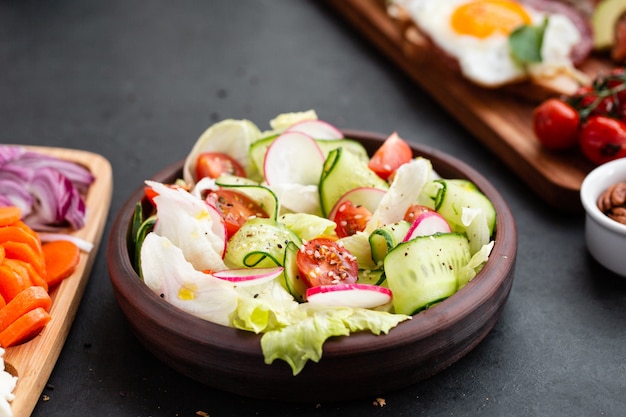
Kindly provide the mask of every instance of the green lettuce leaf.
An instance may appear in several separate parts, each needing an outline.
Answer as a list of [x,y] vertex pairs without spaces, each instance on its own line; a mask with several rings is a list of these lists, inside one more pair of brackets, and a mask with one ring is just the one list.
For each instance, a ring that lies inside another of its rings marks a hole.
[[321,359],[323,345],[328,338],[335,336],[348,336],[351,332],[368,330],[377,335],[387,332],[401,322],[410,318],[410,316],[389,313],[364,309],[313,307],[303,304],[299,308],[307,311],[309,315],[287,327],[265,333],[261,339],[261,345],[266,364],[270,364],[277,359],[287,362],[291,368],[294,376],[301,372],[307,361],[311,360],[317,362]]

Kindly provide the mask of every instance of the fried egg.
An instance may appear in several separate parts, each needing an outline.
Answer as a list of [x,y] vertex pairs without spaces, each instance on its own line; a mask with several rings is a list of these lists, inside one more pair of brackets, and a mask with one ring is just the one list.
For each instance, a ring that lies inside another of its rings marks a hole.
[[[489,87],[496,87],[530,77],[551,77],[561,72],[573,70],[573,65],[570,57],[573,47],[580,41],[582,36],[576,26],[567,16],[559,14],[548,14],[518,2],[507,0],[394,0],[407,11],[422,33],[428,37],[437,47],[457,61],[461,72],[465,77],[478,84]],[[517,61],[512,56],[508,36],[517,28],[523,25],[542,25],[547,17],[547,23],[540,53],[542,61],[523,64]]]

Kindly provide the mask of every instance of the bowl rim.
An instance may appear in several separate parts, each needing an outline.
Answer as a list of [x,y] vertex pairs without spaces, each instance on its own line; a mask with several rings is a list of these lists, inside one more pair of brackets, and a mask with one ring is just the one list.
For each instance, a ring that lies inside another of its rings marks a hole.
[[[503,305],[511,287],[517,251],[517,228],[510,208],[496,188],[481,174],[456,157],[428,146],[409,142],[415,154],[438,160],[438,164],[448,170],[457,170],[465,177],[470,178],[488,197],[496,208],[496,237],[491,257],[476,277],[461,290],[437,305],[401,323],[386,334],[374,335],[368,332],[353,333],[348,337],[331,338],[325,342],[322,362],[327,358],[340,357],[347,352],[363,354],[404,346],[431,335],[442,322],[457,323],[472,312],[483,307],[487,301],[497,294],[506,278],[510,276]],[[107,249],[107,260],[111,282],[116,296],[132,300],[147,315],[153,314],[164,315],[159,325],[166,327],[168,331],[181,333],[181,329],[177,324],[177,320],[184,320],[201,331],[184,335],[193,341],[220,349],[227,349],[234,354],[257,356],[263,361],[260,339],[262,335],[213,323],[194,316],[177,308],[161,299],[148,288],[134,271],[129,258],[126,245],[116,245],[117,233],[128,230],[130,215],[143,194],[143,184],[124,203],[114,221]],[[359,141],[382,142],[389,135],[359,130],[341,129],[345,136]],[[161,182],[182,166],[184,161],[179,161],[158,172],[151,179]],[[131,277],[125,276],[131,270]],[[472,295],[462,297],[457,294]]]
[[[580,196],[581,202],[588,216],[597,223],[603,227],[617,234],[626,235],[626,225],[613,220],[601,211],[597,205],[597,201],[600,195],[611,185],[618,181],[626,181],[626,158],[620,158],[598,166],[591,171],[583,180],[581,185]],[[614,175],[624,179],[613,179]],[[610,180],[605,183],[609,178]]]

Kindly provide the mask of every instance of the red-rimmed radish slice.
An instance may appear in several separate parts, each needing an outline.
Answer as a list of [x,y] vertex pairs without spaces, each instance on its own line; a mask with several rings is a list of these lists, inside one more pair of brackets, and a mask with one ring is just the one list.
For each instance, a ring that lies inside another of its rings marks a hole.
[[298,132],[288,132],[282,134],[274,140],[267,150],[264,161],[264,176],[268,185],[295,183],[305,185],[316,185],[319,181],[325,157],[323,153],[313,138],[306,134]]
[[342,132],[334,126],[327,122],[319,120],[305,120],[296,123],[289,127],[285,132],[299,132],[307,134],[315,139],[330,140],[342,139],[344,136]]
[[449,224],[439,213],[432,211],[434,212],[424,212],[417,217],[412,224],[403,241],[407,241],[420,236],[429,236],[438,233],[450,233],[451,229]]
[[351,201],[356,206],[363,206],[371,212],[375,211],[386,192],[385,190],[379,188],[369,187],[359,187],[346,192],[335,204],[331,210],[328,217],[331,220],[335,218],[338,208],[346,201]]
[[216,278],[224,280],[240,286],[245,285],[255,285],[265,283],[271,281],[281,275],[284,269],[283,267],[273,267],[271,268],[242,268],[232,269],[215,272],[212,275]]
[[307,288],[306,299],[309,303],[334,307],[368,308],[372,308],[384,305],[391,301],[392,297],[392,292],[387,288],[369,284],[338,284],[334,285],[326,285]]

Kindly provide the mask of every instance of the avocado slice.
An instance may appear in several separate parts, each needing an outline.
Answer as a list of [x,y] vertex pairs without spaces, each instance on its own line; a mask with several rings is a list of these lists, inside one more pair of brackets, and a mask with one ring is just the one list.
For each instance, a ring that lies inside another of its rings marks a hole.
[[626,0],[602,0],[596,7],[591,18],[591,22],[594,34],[594,48],[598,50],[603,50],[611,48],[614,44],[615,30],[617,22],[626,12]]

